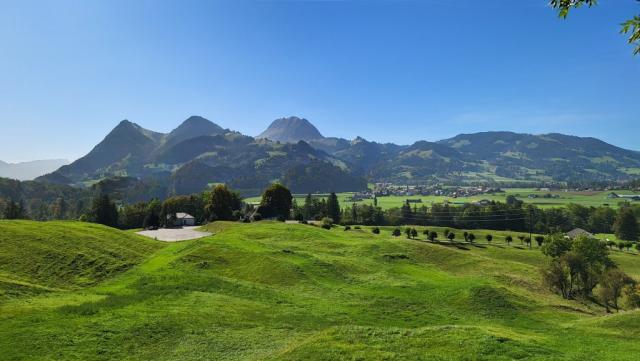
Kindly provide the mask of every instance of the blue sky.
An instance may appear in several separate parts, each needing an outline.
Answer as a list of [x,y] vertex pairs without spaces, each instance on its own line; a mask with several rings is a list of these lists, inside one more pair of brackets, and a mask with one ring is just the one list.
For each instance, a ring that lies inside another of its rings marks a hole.
[[619,31],[619,23],[640,11],[640,5],[632,0],[604,1],[593,9],[579,9],[563,22],[544,0],[302,1],[114,1],[3,1],[0,16],[0,160],[11,161],[61,157],[71,159],[84,155],[122,119],[128,119],[150,129],[167,132],[191,115],[201,115],[227,128],[255,136],[277,117],[293,115],[309,118],[325,136],[358,137],[405,144],[421,139],[436,140],[467,132],[505,130],[533,133],[557,132],[597,137],[620,146],[638,150],[640,62]]

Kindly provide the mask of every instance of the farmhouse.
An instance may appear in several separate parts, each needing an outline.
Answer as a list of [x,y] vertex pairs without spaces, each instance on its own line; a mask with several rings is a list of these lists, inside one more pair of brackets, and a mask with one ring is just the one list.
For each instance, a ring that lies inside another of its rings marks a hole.
[[[187,213],[179,212],[174,215],[176,216],[175,217],[174,226],[195,226],[195,217]],[[168,215],[167,218],[168,219],[172,216]]]
[[593,238],[594,236],[593,234],[585,230],[580,228],[577,228],[567,233],[566,236],[571,239],[574,239],[580,236],[585,236],[589,238]]
[[612,192],[607,195],[607,198],[612,199],[620,198],[634,201],[639,201],[640,199],[640,195],[632,194],[620,194],[613,192]]
[[640,196],[638,195],[619,195],[620,198],[627,199],[634,201],[638,201],[640,200]]

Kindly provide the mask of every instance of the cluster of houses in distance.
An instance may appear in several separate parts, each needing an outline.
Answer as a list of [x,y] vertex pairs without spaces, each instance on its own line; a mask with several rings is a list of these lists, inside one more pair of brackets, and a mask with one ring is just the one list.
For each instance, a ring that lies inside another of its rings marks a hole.
[[640,195],[630,194],[619,194],[615,192],[612,192],[607,195],[607,198],[612,199],[621,199],[635,201],[640,201]]
[[488,187],[484,186],[472,187],[445,187],[438,185],[397,185],[390,183],[375,183],[372,191],[365,192],[371,199],[374,195],[378,197],[385,196],[427,196],[432,195],[439,196],[443,196],[455,198],[460,197],[467,197],[485,194],[489,194],[502,193],[503,191],[499,188]]
[[[396,196],[410,197],[415,196],[440,196],[454,198],[475,196],[489,194],[504,193],[503,189],[485,186],[469,187],[446,187],[439,185],[399,185],[391,183],[375,183],[372,189],[355,193],[351,197],[349,201],[356,202],[369,199],[373,199],[377,197]],[[525,196],[530,199],[543,198],[547,199],[552,198],[562,198],[557,192],[569,192],[573,191],[582,192],[586,192],[582,190],[558,189],[549,188],[536,188],[535,192],[547,192],[546,194],[532,193]],[[620,194],[612,192],[608,194],[607,198],[612,199],[620,199],[632,201],[640,201],[640,195],[634,194]],[[408,200],[408,202],[421,203],[420,199]],[[525,195],[516,194],[515,197],[521,197]],[[589,191],[595,192],[593,189]]]

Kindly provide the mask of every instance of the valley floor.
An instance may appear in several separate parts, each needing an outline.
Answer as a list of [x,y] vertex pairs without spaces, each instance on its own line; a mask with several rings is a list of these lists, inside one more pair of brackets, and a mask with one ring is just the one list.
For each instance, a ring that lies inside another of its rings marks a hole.
[[[632,311],[609,315],[596,305],[564,300],[546,290],[541,284],[539,266],[547,261],[538,249],[494,241],[491,245],[440,244],[391,236],[389,228],[374,236],[369,229],[345,231],[339,227],[329,231],[308,225],[261,222],[251,224],[215,223],[205,227],[213,236],[176,243],[160,243],[123,232],[122,239],[95,262],[82,263],[94,271],[55,272],[56,280],[47,279],[48,256],[30,259],[28,265],[7,262],[10,253],[31,245],[25,227],[37,232],[36,222],[12,223],[0,222],[0,262],[0,298],[0,358],[6,360],[441,360],[637,360],[640,353],[640,312]],[[640,279],[640,258],[634,253],[612,252],[613,258],[630,275]],[[81,253],[93,258],[92,247],[67,253],[66,266]],[[128,265],[117,272],[106,274],[100,272],[114,262]],[[107,246],[114,235],[104,227],[87,230],[106,233],[101,241]],[[50,228],[85,227],[75,222],[57,222]],[[55,240],[70,248],[74,238],[61,235]]]

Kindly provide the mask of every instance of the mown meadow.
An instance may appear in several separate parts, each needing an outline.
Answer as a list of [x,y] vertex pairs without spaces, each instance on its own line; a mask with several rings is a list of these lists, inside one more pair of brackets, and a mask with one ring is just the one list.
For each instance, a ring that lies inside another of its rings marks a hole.
[[[419,206],[424,205],[429,206],[433,203],[443,203],[447,202],[458,206],[483,200],[495,201],[505,203],[507,196],[512,195],[526,204],[532,204],[542,208],[563,207],[569,204],[576,204],[588,207],[608,206],[616,209],[624,199],[611,199],[606,197],[612,191],[597,191],[593,192],[583,191],[542,191],[531,188],[505,188],[503,193],[487,194],[464,197],[436,196],[437,195],[423,196],[382,196],[377,198],[377,205],[383,209],[387,209],[396,207],[400,207],[409,199],[422,201],[416,205]],[[338,197],[341,204],[353,204],[351,198],[354,193],[348,192],[343,193],[339,193]],[[295,194],[294,197],[299,204],[303,204],[306,194]],[[373,204],[373,200],[369,199],[354,202],[359,205],[368,204]],[[257,203],[260,201],[260,197],[246,198],[246,202]],[[621,194],[637,194],[637,192],[625,190],[616,191]],[[317,194],[316,197],[326,198],[327,194]],[[546,195],[556,196],[553,198],[547,198]],[[533,195],[537,198],[529,198],[529,195]]]
[[[391,236],[391,228],[383,228],[378,236],[367,227],[345,231],[341,226],[328,230],[309,225],[261,222],[251,224],[216,222],[205,227],[215,235],[201,239],[167,244],[101,226],[75,222],[0,221],[0,355],[7,360],[308,360],[636,360],[639,353],[640,312],[632,310],[610,315],[593,302],[567,301],[543,287],[539,267],[547,261],[535,244],[531,249],[515,240],[510,246],[503,242],[506,233],[490,231],[494,238],[490,245],[483,239],[487,231],[475,231],[477,244],[435,242]],[[612,257],[627,273],[640,280],[640,259],[636,252],[611,251]]]

